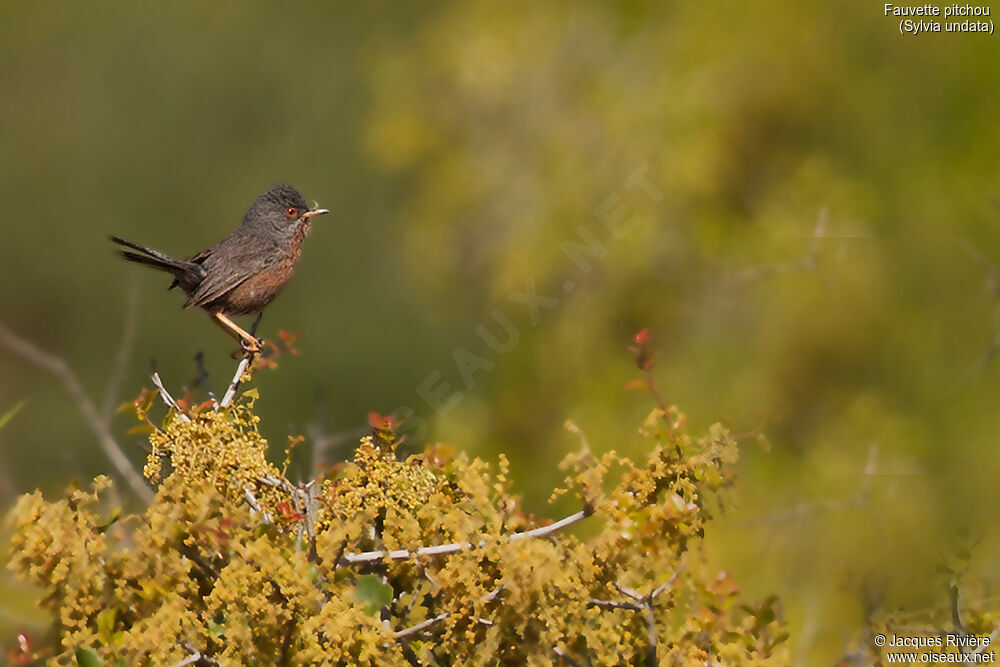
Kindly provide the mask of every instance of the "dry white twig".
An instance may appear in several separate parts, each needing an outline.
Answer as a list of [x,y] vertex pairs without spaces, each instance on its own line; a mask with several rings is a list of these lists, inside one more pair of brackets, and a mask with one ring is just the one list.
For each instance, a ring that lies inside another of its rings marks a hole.
[[570,655],[566,650],[557,646],[552,649],[554,654],[562,660],[568,664],[572,665],[576,665],[578,664]]
[[200,652],[196,650],[191,655],[177,663],[172,667],[184,667],[188,665],[191,665],[199,661],[202,657]]
[[234,399],[242,378],[248,367],[252,359],[252,355],[244,355],[237,367],[237,369],[221,402],[218,404],[217,409],[229,407]]
[[974,656],[982,654],[988,650],[992,650],[992,648],[1000,637],[1000,626],[988,636],[988,640],[970,652],[969,656]]
[[[347,553],[342,557],[346,563],[353,564],[377,561],[387,558],[391,560],[406,560],[414,557],[446,555],[473,548],[473,544],[467,542],[423,547],[413,550],[380,550],[357,553]],[[583,510],[549,525],[508,536],[507,541],[512,542],[526,538],[536,538],[546,536],[590,516],[591,512]],[[486,542],[480,541],[477,546],[482,546]]]
[[396,632],[394,635],[394,639],[399,640],[404,639],[436,624],[445,620],[450,616],[450,612],[446,612],[434,617],[412,626]]
[[594,598],[590,598],[587,603],[592,606],[610,609],[621,609],[633,611],[641,611],[643,607],[637,604],[632,602],[605,600]]
[[[445,612],[436,616],[394,633],[394,639],[399,640],[406,638],[422,631],[445,620],[451,616],[453,612]],[[503,590],[503,585],[484,596],[480,601],[488,603],[496,599],[500,595]],[[482,625],[490,626],[495,625],[493,621],[478,616],[475,620]]]
[[678,568],[670,578],[661,585],[652,591],[649,596],[650,601],[654,600],[661,594],[668,589],[671,588],[678,578],[683,570],[683,566]]
[[255,495],[251,489],[247,487],[244,487],[245,499],[253,512],[259,513],[262,517],[264,523],[269,524],[272,522],[272,518],[269,513],[265,512],[261,507]]
[[163,385],[158,373],[154,371],[151,376],[153,382],[158,391],[159,395],[168,408],[174,410],[182,421],[189,422],[191,421],[190,417],[183,413],[175,400]]

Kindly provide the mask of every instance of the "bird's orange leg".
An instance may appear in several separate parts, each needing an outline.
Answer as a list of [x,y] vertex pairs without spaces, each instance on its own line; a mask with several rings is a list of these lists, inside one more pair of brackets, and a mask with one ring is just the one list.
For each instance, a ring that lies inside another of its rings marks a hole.
[[213,312],[211,315],[214,321],[225,331],[239,341],[244,350],[251,354],[256,354],[260,352],[261,348],[261,341],[257,338],[243,329],[221,312]]

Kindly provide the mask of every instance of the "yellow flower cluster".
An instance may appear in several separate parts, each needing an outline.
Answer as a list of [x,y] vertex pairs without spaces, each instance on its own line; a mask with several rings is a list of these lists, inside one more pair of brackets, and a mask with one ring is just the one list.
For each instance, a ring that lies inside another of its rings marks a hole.
[[566,457],[566,483],[554,494],[575,497],[581,511],[555,524],[537,521],[522,511],[520,499],[511,492],[506,458],[493,465],[438,446],[400,461],[395,452],[397,439],[384,428],[361,440],[352,460],[336,467],[312,487],[290,484],[268,460],[249,397],[229,409],[192,411],[186,420],[173,413],[152,436],[147,475],[160,486],[154,502],[141,513],[125,517],[106,507],[101,494],[110,482],[98,477],[91,491],[71,490],[63,500],[48,503],[37,493],[24,496],[13,513],[15,528],[12,568],[46,589],[59,643],[49,656],[51,664],[71,664],[80,650],[131,664],[172,664],[197,654],[221,664],[551,664],[563,658],[595,664],[686,664],[711,657],[727,664],[782,664],[788,657],[774,599],[757,606],[733,604],[738,593],[728,578],[706,571],[700,552],[710,504],[720,502],[737,448],[721,427],[696,442],[686,434],[680,414],[654,411],[642,430],[653,443],[648,459],[640,465],[611,453],[598,457],[586,451]]

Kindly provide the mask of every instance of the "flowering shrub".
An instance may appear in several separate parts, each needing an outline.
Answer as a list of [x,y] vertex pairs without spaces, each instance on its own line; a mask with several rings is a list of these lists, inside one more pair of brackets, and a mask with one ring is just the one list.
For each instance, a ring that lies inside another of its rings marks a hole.
[[[99,476],[88,489],[71,489],[62,500],[47,501],[37,492],[23,496],[11,514],[15,533],[10,567],[47,591],[43,604],[53,614],[55,645],[21,658],[46,658],[53,664],[555,664],[782,664],[788,661],[776,599],[744,605],[733,580],[704,566],[702,537],[714,512],[726,502],[738,447],[718,424],[700,439],[688,435],[684,416],[674,407],[654,409],[640,430],[651,446],[644,462],[582,449],[564,459],[565,482],[552,495],[572,497],[580,510],[554,523],[524,513],[505,457],[490,463],[438,445],[401,460],[394,419],[377,417],[352,458],[311,483],[294,485],[267,459],[250,390],[225,409],[209,403],[172,410],[150,436],[151,451],[144,474],[159,487],[154,500],[142,513],[125,516],[105,502],[110,480]],[[149,402],[139,401],[141,418]]]

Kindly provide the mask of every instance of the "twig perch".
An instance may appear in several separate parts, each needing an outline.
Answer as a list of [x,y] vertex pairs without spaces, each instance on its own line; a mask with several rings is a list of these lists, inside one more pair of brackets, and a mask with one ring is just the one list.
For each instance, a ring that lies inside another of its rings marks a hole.
[[229,407],[234,399],[242,378],[248,367],[254,355],[247,354],[242,358],[223,398],[217,407],[222,408]]

